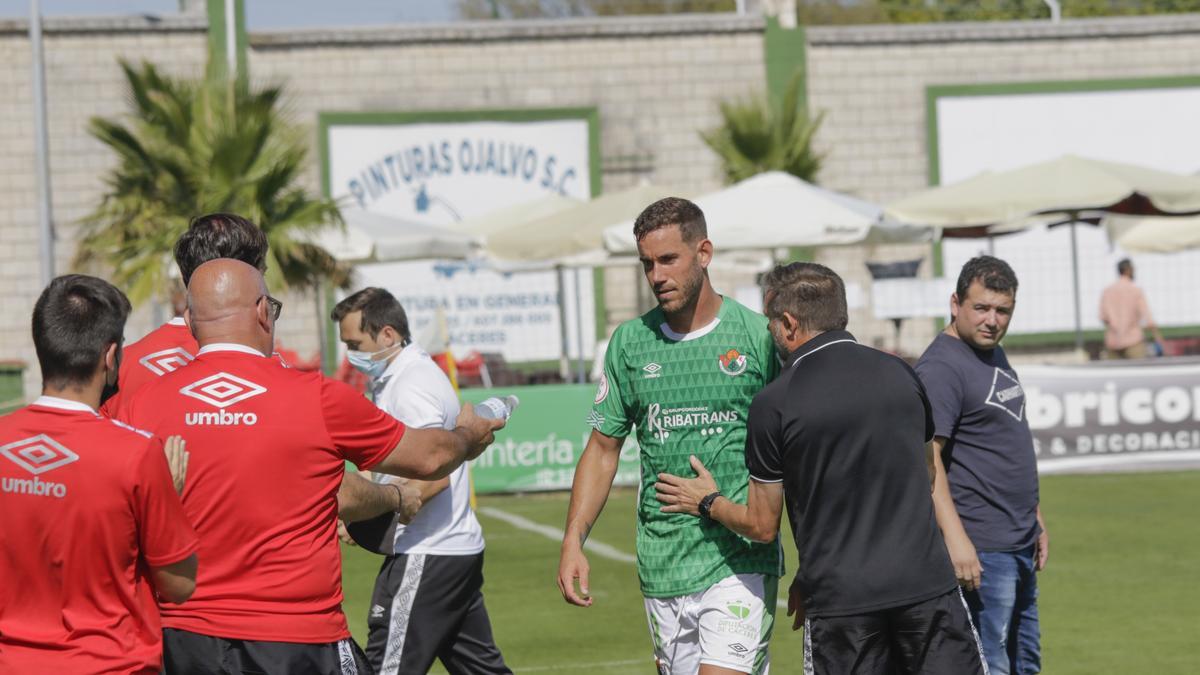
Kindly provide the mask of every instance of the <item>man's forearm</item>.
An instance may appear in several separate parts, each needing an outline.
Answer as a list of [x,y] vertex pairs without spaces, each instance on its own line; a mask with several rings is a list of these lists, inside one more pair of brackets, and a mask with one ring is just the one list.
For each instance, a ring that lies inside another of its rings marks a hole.
[[346,522],[353,522],[372,518],[381,514],[398,510],[399,492],[394,485],[374,483],[354,473],[346,472],[338,492],[338,504],[339,518]]
[[947,476],[940,455],[940,447],[935,444],[933,457],[934,467],[934,482],[932,496],[935,512],[935,517],[944,537],[967,537],[966,533],[958,514],[949,489]]
[[603,509],[610,491],[618,467],[619,449],[617,453],[606,452],[590,444],[581,456],[575,471],[563,545],[582,547],[594,523]]
[[447,477],[432,481],[428,481],[410,480],[409,483],[418,489],[422,503],[426,504],[433,498],[449,487],[450,479]]
[[[761,541],[757,536],[761,534],[750,516],[750,509],[745,505],[736,503],[723,496],[717,498],[711,506],[709,513],[711,519],[720,523],[737,534],[755,541]],[[773,533],[768,541],[774,538]]]
[[447,476],[467,459],[472,445],[469,432],[461,428],[451,431],[436,429],[408,429],[397,446],[385,459],[375,466],[373,470],[412,479],[433,481]]

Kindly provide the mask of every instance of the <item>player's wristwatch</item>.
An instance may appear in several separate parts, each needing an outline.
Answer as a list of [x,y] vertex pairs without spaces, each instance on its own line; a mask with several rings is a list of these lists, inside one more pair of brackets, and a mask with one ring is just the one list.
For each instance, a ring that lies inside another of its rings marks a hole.
[[698,504],[697,509],[700,516],[706,519],[711,519],[710,511],[713,504],[717,498],[721,496],[720,491],[715,491],[702,498]]

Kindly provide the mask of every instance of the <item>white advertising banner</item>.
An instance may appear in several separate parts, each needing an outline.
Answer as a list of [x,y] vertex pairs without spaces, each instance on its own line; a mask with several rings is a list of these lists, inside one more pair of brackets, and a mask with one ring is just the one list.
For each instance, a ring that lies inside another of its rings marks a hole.
[[[941,185],[956,182],[987,170],[1005,170],[1071,153],[1095,159],[1132,163],[1190,175],[1200,169],[1200,135],[1195,133],[1195,120],[1200,118],[1200,86],[1140,87],[1108,90],[1019,93],[1020,85],[1012,86],[1017,93],[938,93],[936,100],[937,164]],[[1099,329],[1098,307],[1101,291],[1116,279],[1116,261],[1127,256],[1134,260],[1138,284],[1144,289],[1157,323],[1166,326],[1200,325],[1200,303],[1178,301],[1192,296],[1200,281],[1200,251],[1130,256],[1110,244],[1103,230],[1085,224],[1077,227],[1083,329]],[[991,251],[1011,263],[1021,282],[1020,302],[1010,334],[1061,332],[1074,330],[1069,227],[1041,228],[994,238]],[[990,250],[986,239],[944,239],[942,251],[946,276],[954,279],[965,260]]]
[[[548,112],[498,112],[492,120],[485,111],[466,119],[457,114],[418,116],[396,114],[391,122],[387,114],[330,114],[323,117],[328,192],[345,210],[360,209],[431,225],[444,225],[555,193],[582,200],[592,197],[591,153],[594,117],[586,111]],[[382,262],[358,266],[360,282],[388,288],[405,306],[415,336],[433,320],[439,307],[445,311],[454,353],[461,357],[473,351],[502,354],[507,361],[555,360],[563,354],[558,280],[556,271],[501,273],[473,263],[445,261]],[[568,356],[577,356],[581,341],[584,358],[591,356],[595,334],[592,274],[567,272],[564,294],[569,342]]]
[[[405,308],[414,338],[427,334],[439,308],[443,310],[452,350],[460,358],[472,352],[502,354],[510,362],[550,360],[558,358],[562,351],[562,322],[559,311],[566,307],[567,357],[578,358],[579,331],[582,327],[584,358],[590,358],[596,332],[592,298],[592,275],[590,270],[566,270],[563,276],[563,295],[567,302],[560,306],[554,271],[504,274],[463,261],[414,261],[367,265],[359,268],[359,279],[363,285],[387,287]],[[577,317],[575,294],[577,279],[584,312]]]

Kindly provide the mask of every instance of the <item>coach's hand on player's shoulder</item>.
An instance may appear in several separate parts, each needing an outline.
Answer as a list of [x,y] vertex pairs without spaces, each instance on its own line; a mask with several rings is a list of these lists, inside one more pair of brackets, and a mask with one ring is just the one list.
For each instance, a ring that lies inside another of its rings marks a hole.
[[164,446],[164,450],[173,484],[178,494],[182,494],[185,484],[188,464],[190,455],[186,450],[186,441],[180,436],[174,435],[167,438]]
[[970,591],[977,590],[980,586],[982,568],[975,547],[965,532],[957,535],[948,535],[944,537],[958,583],[966,590]]
[[[589,607],[593,602],[589,589],[589,565],[580,545],[564,541],[560,556],[560,563],[558,573],[558,586],[565,600],[570,604],[582,607]],[[578,581],[578,589],[575,588]]]
[[658,501],[664,504],[660,511],[671,513],[683,513],[699,516],[699,503],[706,496],[719,490],[712,475],[694,454],[690,459],[691,466],[697,475],[693,478],[685,478],[666,473],[658,473],[658,481],[654,485]]
[[801,592],[798,580],[794,579],[789,589],[787,605],[787,615],[793,617],[792,631],[799,630],[804,627],[806,616],[806,611],[803,604]]
[[468,460],[477,458],[495,439],[495,432],[505,426],[507,420],[492,418],[482,418],[475,413],[473,404],[463,401],[456,423],[456,430],[465,433],[469,448],[467,456]]

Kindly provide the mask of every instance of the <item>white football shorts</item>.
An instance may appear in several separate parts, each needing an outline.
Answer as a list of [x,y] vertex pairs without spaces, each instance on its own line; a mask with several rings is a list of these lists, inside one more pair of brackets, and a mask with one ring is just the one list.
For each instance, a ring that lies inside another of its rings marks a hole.
[[702,663],[756,675],[767,675],[769,668],[768,646],[773,628],[778,586],[778,578],[761,574],[739,574],[724,578],[704,591],[671,598],[644,598],[658,671],[662,675],[695,675]]

